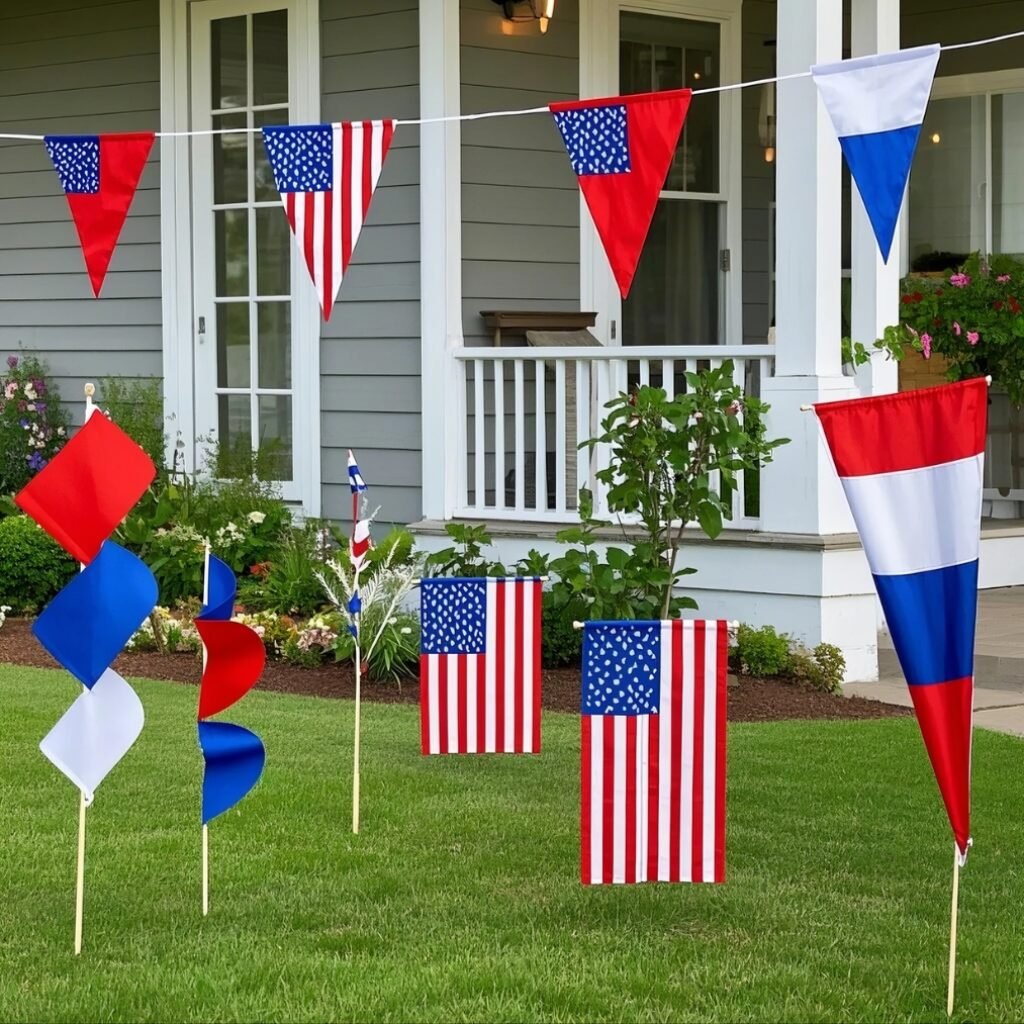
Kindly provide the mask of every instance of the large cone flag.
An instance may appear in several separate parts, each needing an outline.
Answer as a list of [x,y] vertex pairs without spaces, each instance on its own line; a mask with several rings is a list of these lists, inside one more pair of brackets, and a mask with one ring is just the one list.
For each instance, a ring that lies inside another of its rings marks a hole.
[[328,320],[365,219],[396,127],[393,120],[296,126],[269,126],[263,128],[264,147],[294,236],[315,285],[324,320]]
[[[984,378],[965,382],[898,394],[814,406],[851,508],[911,696],[962,861],[970,841],[970,776],[973,669],[983,471],[988,393]],[[912,530],[898,528],[912,509],[916,520]]]
[[549,105],[570,157],[583,194],[623,298],[628,294],[658,201],[673,159],[692,94],[688,89],[558,103]]
[[939,43],[917,48],[814,66],[811,73],[839,138],[843,153],[875,234],[883,259],[887,262],[940,52]]
[[155,138],[154,132],[80,136],[45,136],[44,144],[63,187],[78,234],[94,295],[98,297],[114,250]]

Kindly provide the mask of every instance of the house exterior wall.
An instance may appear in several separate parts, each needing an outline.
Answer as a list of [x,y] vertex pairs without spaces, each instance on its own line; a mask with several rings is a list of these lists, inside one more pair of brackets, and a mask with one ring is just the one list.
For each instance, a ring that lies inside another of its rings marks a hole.
[[[6,353],[23,348],[46,359],[64,400],[76,403],[75,414],[81,416],[82,382],[107,375],[155,376],[161,373],[161,329],[159,147],[154,147],[104,285],[101,301],[94,300],[68,206],[44,147],[39,141],[0,141],[0,350]],[[0,108],[5,132],[89,133],[159,128],[159,0],[38,0],[30,5],[0,5]]]

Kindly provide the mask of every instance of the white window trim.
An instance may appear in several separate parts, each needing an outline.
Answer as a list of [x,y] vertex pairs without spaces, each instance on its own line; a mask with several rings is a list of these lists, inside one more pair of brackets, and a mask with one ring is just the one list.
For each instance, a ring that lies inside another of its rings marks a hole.
[[[741,80],[742,40],[741,0],[580,0],[580,98],[618,95],[619,88],[618,29],[620,11],[624,10],[720,23],[722,54],[721,83],[727,84]],[[741,91],[720,93],[722,129],[720,192],[713,197],[725,204],[727,213],[725,247],[730,250],[731,268],[724,276],[725,343],[742,340],[743,289],[742,244],[742,170]],[[582,193],[580,197],[580,308],[598,313],[594,332],[603,345],[622,345],[622,301]],[[702,194],[685,193],[686,199],[708,198]],[[675,197],[681,193],[663,192],[662,197]],[[705,339],[692,339],[692,343],[707,343]],[[610,327],[616,325],[614,339]]]
[[[196,404],[195,400],[193,258],[190,145],[187,139],[165,140],[161,150],[161,266],[164,411],[171,419],[168,457],[172,459],[178,436],[184,441],[185,470],[195,470]],[[294,365],[293,433],[295,480],[304,514],[317,518],[321,512],[320,315],[312,289],[303,286],[309,277],[296,247],[292,244],[293,336],[316,339],[316,345],[299,346]],[[184,131],[190,127],[189,7],[204,0],[160,0],[161,132]],[[291,0],[299,29],[292,44],[296,64],[305,71],[292,77],[297,87],[289,115],[293,123],[320,121],[320,27],[319,0]]]

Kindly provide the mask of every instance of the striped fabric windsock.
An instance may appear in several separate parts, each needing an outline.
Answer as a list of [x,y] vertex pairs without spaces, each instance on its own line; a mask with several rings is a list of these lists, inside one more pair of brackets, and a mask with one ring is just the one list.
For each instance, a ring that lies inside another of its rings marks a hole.
[[362,519],[356,523],[350,545],[350,555],[352,564],[357,573],[364,567],[367,555],[372,545],[370,533],[370,520]]
[[[862,542],[954,834],[961,862],[970,844],[970,778],[974,648],[983,475],[988,393],[986,380],[980,379],[898,394],[816,405],[815,410],[847,497]],[[914,528],[900,528],[910,517]]]

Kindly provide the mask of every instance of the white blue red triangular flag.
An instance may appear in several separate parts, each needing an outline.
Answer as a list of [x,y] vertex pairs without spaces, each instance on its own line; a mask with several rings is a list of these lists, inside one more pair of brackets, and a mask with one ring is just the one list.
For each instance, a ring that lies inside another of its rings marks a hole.
[[90,690],[83,691],[40,743],[42,753],[83,792],[87,802],[91,802],[98,785],[129,750],[141,732],[144,722],[143,706],[135,692],[118,673],[108,668]]
[[[986,440],[988,389],[984,378],[951,385],[814,406],[858,529],[954,834],[960,857],[965,858],[970,840],[970,772],[974,650],[984,453]],[[902,528],[909,509],[914,517],[913,529]]]
[[395,120],[377,120],[364,122],[263,127],[265,149],[294,237],[304,259],[316,289],[324,320],[328,320],[369,208],[394,134]]
[[814,67],[810,70],[837,134],[845,158],[875,234],[883,259],[887,262],[940,52],[939,43],[906,50],[852,59]]
[[352,450],[348,450],[347,462],[348,474],[350,478],[350,487],[352,494],[367,490],[367,485],[361,475],[361,473]]

